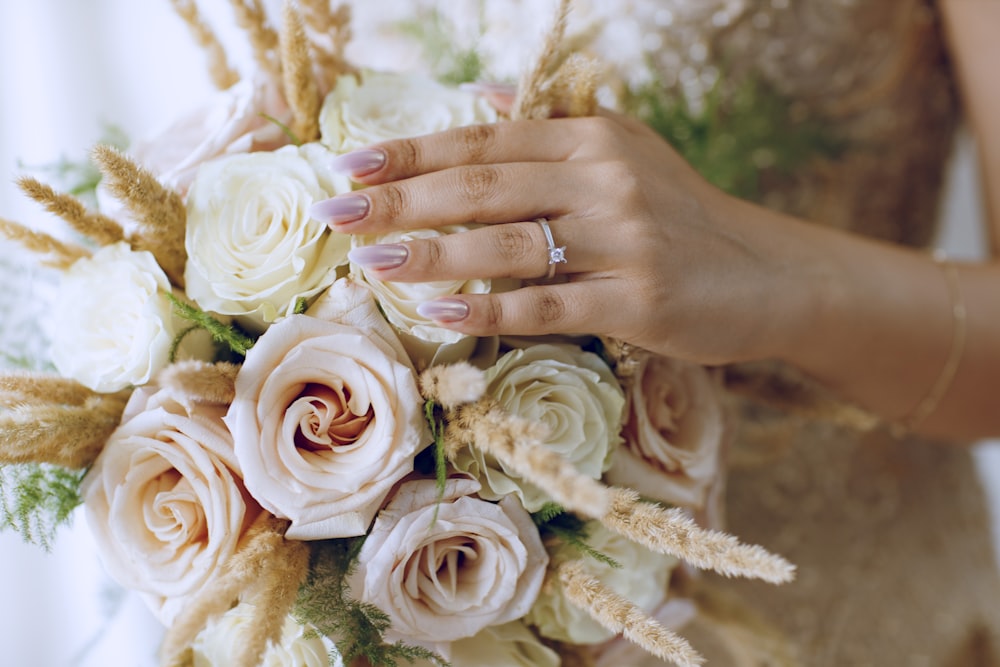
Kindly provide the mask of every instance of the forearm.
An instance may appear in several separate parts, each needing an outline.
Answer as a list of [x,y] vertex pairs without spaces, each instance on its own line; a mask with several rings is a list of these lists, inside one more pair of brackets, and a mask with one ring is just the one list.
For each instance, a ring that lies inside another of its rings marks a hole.
[[[1000,374],[1000,311],[995,304],[1000,282],[1000,268],[992,265],[957,265],[957,283],[951,283],[947,270],[928,254],[797,221],[744,202],[733,202],[734,212],[741,224],[768,239],[773,264],[780,273],[774,284],[783,285],[788,297],[772,302],[779,330],[771,332],[771,354],[807,372],[846,398],[893,422],[906,422],[936,387],[954,352],[962,352],[956,372],[941,400],[915,429],[926,434],[959,440],[1000,434],[1000,412],[995,406],[996,381]],[[965,322],[957,322],[953,310],[959,300],[965,306]]]

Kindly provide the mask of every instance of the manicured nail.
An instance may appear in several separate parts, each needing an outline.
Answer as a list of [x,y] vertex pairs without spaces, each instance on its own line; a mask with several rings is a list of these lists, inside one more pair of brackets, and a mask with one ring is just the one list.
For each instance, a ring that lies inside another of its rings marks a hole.
[[416,309],[417,313],[421,316],[442,323],[452,323],[464,320],[469,314],[469,306],[462,300],[443,298],[425,302],[418,305]]
[[473,94],[490,95],[515,95],[517,89],[515,85],[509,84],[485,82],[460,83],[459,89]]
[[331,225],[339,225],[359,221],[369,213],[370,203],[366,196],[354,194],[347,194],[314,203],[310,210],[311,217]]
[[335,172],[348,174],[355,177],[363,176],[376,171],[386,164],[386,155],[383,151],[371,149],[360,149],[355,151],[337,156],[330,162],[330,168]]
[[409,252],[405,245],[374,245],[354,248],[347,254],[350,261],[361,266],[362,268],[380,270],[396,268],[402,265],[408,257]]

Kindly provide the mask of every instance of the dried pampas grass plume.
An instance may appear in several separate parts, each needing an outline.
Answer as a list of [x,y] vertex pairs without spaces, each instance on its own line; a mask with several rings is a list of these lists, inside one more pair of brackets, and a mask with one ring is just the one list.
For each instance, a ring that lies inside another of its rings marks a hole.
[[314,61],[318,67],[320,80],[318,82],[323,90],[330,90],[339,76],[354,72],[355,68],[346,59],[344,51],[351,38],[351,9],[349,5],[342,4],[333,9],[331,0],[300,0],[299,7],[305,22],[312,49]]
[[68,245],[45,233],[36,231],[15,222],[0,218],[0,234],[10,240],[19,244],[27,250],[41,256],[40,262],[45,265],[64,270],[69,268],[73,263],[82,258],[90,256],[90,252],[86,249],[81,247]]
[[582,609],[603,626],[615,633],[619,633],[651,654],[682,667],[696,667],[704,663],[704,659],[682,638],[664,627],[634,604],[605,586],[601,582],[587,574],[579,561],[568,561],[558,567],[558,576],[566,598],[572,603]]
[[180,667],[190,663],[190,649],[197,636],[210,620],[223,614],[239,599],[255,606],[254,618],[247,625],[242,642],[236,648],[230,664],[234,667],[258,667],[269,642],[279,642],[285,620],[308,573],[309,549],[306,543],[284,539],[288,522],[263,513],[245,535],[239,551],[230,558],[217,579],[205,587],[168,630],[161,649],[161,664],[165,667]]
[[551,85],[551,97],[554,103],[564,107],[566,115],[570,117],[583,117],[595,115],[598,110],[596,93],[601,71],[597,61],[574,52],[562,65],[557,72]]
[[675,556],[701,569],[711,570],[730,577],[738,576],[760,579],[774,584],[787,583],[794,579],[795,566],[779,556],[770,553],[759,546],[741,544],[735,537],[721,532],[702,529],[680,508],[667,509],[641,500],[638,493],[630,489],[614,488],[610,510],[600,519],[606,527],[656,552]]
[[422,373],[419,378],[420,391],[424,398],[435,402],[447,410],[453,410],[464,404],[476,402],[483,397],[486,389],[485,372],[466,362],[461,362],[456,364],[431,366]]
[[240,368],[239,365],[226,362],[212,363],[194,360],[176,362],[168,366],[158,375],[157,384],[167,389],[184,404],[187,399],[197,404],[229,405],[235,397],[235,380]]
[[123,228],[114,220],[96,212],[88,211],[84,204],[75,196],[57,192],[49,186],[32,177],[24,176],[17,180],[17,185],[28,197],[40,204],[49,212],[63,219],[76,231],[100,245],[107,245],[125,240]]
[[309,42],[306,35],[303,19],[293,0],[286,0],[283,9],[283,28],[280,35],[280,42],[283,85],[286,99],[292,112],[291,131],[302,144],[317,140],[320,134],[318,118],[322,101],[313,70]]
[[611,497],[606,486],[579,471],[567,460],[544,445],[548,432],[544,425],[518,417],[507,412],[493,398],[485,398],[475,403],[462,406],[450,414],[445,434],[446,455],[452,459],[463,446],[475,446],[499,460],[522,477],[543,489],[558,503],[567,509],[594,518],[602,517],[609,509]]
[[205,52],[208,59],[209,73],[214,85],[221,90],[225,90],[239,81],[239,75],[229,64],[225,49],[214,32],[201,15],[198,9],[196,0],[170,0],[171,4],[178,15],[185,23],[195,41]]
[[549,117],[552,107],[546,93],[551,78],[560,66],[563,58],[562,48],[572,3],[571,0],[560,0],[556,13],[555,21],[544,42],[533,67],[526,71],[519,82],[517,95],[511,110],[510,116],[512,120],[544,118]]
[[129,395],[128,391],[111,394],[100,394],[64,378],[27,374],[11,374],[0,379],[0,463],[48,463],[76,469],[84,469],[92,464],[118,425]]
[[281,67],[278,55],[279,39],[277,32],[270,26],[267,17],[267,13],[260,0],[229,0],[235,14],[238,26],[247,33],[251,46],[254,58],[260,68],[276,80],[280,80],[281,74]]
[[124,204],[141,226],[131,240],[134,249],[150,251],[174,285],[183,287],[183,274],[187,257],[184,244],[186,213],[183,201],[178,194],[159,183],[152,173],[139,165],[119,150],[110,146],[98,145],[93,149],[92,156],[105,178],[109,191]]

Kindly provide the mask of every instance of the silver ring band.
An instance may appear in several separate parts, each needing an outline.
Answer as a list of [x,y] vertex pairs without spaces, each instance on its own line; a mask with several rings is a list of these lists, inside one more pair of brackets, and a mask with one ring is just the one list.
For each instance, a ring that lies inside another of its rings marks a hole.
[[568,263],[565,254],[566,246],[556,246],[547,218],[540,218],[535,220],[541,227],[545,236],[547,244],[548,260],[548,270],[546,278],[551,279],[555,274],[557,263]]

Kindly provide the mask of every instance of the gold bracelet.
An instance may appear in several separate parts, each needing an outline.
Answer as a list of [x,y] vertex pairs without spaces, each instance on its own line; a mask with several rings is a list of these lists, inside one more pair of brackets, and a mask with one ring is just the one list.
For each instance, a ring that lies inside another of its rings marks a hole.
[[967,334],[967,313],[957,267],[941,253],[935,253],[933,258],[944,274],[948,287],[953,325],[952,342],[948,358],[938,378],[929,391],[911,413],[899,421],[894,427],[894,434],[899,435],[916,430],[937,408],[949,389],[956,375],[964,353]]

